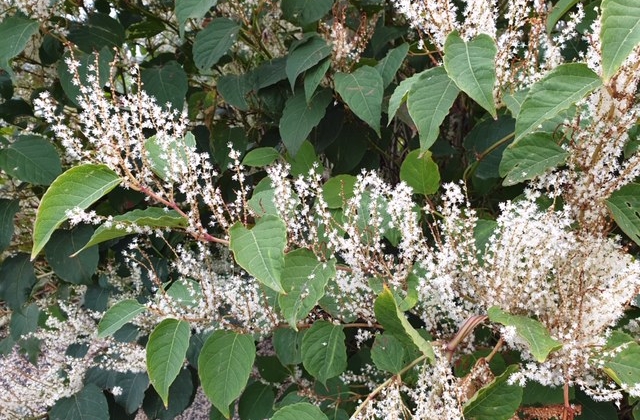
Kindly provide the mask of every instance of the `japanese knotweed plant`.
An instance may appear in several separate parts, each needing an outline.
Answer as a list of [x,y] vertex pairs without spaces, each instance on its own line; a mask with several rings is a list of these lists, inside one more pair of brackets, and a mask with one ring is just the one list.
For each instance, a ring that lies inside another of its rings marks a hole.
[[10,42],[0,45],[0,91],[2,195],[0,202],[0,418],[103,419],[117,418],[360,419],[550,419],[639,417],[640,353],[638,316],[640,220],[640,154],[638,144],[640,60],[640,6],[635,0],[569,1],[349,1],[335,0],[123,2],[102,0],[92,6],[58,2],[3,2],[0,31]]

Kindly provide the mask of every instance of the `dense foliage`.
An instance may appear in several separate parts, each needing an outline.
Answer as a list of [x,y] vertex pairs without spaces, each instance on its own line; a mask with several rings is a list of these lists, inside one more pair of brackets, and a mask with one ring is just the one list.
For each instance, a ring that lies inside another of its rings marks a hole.
[[0,419],[305,419],[640,419],[640,326],[639,317],[640,160],[638,83],[640,79],[640,6],[638,0],[391,0],[1,0],[0,11]]

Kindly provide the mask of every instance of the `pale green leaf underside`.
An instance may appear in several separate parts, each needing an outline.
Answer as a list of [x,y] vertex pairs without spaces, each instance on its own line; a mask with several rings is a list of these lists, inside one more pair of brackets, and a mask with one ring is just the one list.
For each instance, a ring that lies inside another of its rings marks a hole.
[[431,343],[424,339],[413,327],[406,318],[403,312],[399,309],[391,290],[385,286],[384,291],[379,295],[374,304],[374,312],[379,323],[381,323],[385,330],[394,336],[399,340],[407,347],[415,346],[431,361],[435,360],[435,355]]
[[499,168],[501,176],[505,177],[503,185],[507,186],[516,184],[543,174],[548,170],[564,163],[569,153],[553,141],[551,135],[547,133],[533,133],[505,150]]
[[121,181],[120,177],[105,165],[86,164],[69,169],[56,179],[42,197],[37,213],[33,233],[33,245],[31,259],[35,258],[49,240],[52,234],[67,218],[67,211],[77,208],[86,209],[118,185]]
[[183,365],[189,345],[190,329],[188,322],[174,319],[165,319],[155,327],[149,338],[146,348],[146,362],[149,379],[164,403],[165,407],[168,405],[168,394],[170,386],[178,375]]
[[458,33],[454,31],[447,37],[444,48],[444,66],[449,76],[459,88],[486,110],[496,119],[497,115],[493,92],[496,81],[495,59],[497,48],[494,40],[486,34],[481,34],[466,43]]
[[511,375],[518,370],[518,365],[510,365],[504,373],[497,377],[491,382],[476,392],[474,396],[467,401],[463,408],[465,419],[484,420],[508,420],[512,418],[521,403],[523,394],[523,388],[517,385],[509,384],[508,380]]
[[298,321],[306,317],[324,294],[327,282],[335,276],[335,260],[325,262],[319,261],[311,251],[304,249],[299,249],[288,253],[285,257],[285,262],[282,274],[282,286],[286,294],[278,295],[278,302],[285,320],[295,329]]
[[114,216],[111,222],[107,225],[104,224],[95,231],[89,241],[76,254],[86,249],[98,244],[106,241],[123,237],[132,233],[132,231],[127,229],[133,227],[144,227],[153,229],[178,228],[186,227],[188,223],[187,219],[174,210],[167,210],[154,207],[150,207],[146,209],[136,209],[121,215]]
[[288,405],[278,410],[271,418],[271,420],[328,420],[328,418],[317,406],[304,402]]
[[406,101],[408,92],[410,91],[415,82],[419,80],[423,73],[418,73],[401,81],[392,94],[389,100],[387,114],[388,112],[388,125],[391,123],[399,108],[402,104]]
[[622,231],[638,244],[640,244],[640,184],[636,183],[631,183],[614,192],[606,201],[607,206],[611,212],[614,219]]
[[588,94],[602,85],[601,80],[586,64],[578,63],[569,63],[560,65],[550,72],[542,79],[533,85],[521,106],[517,119],[515,131],[516,135],[515,142],[517,142],[533,131],[537,130],[540,125],[553,118],[561,112],[569,108]]
[[225,417],[229,418],[229,405],[239,396],[246,385],[254,363],[256,350],[253,339],[249,336],[221,330],[215,332],[208,338],[203,346],[198,359],[198,372],[203,390],[212,403]]
[[322,383],[325,384],[327,380],[340,374],[347,368],[347,351],[345,343],[345,334],[341,325],[335,325],[326,321],[316,321],[303,337],[301,349],[304,367],[308,372]]
[[281,275],[284,264],[284,249],[286,245],[286,227],[284,223],[279,217],[272,215],[265,215],[257,221],[255,226],[251,229],[247,229],[240,223],[235,224],[230,230],[230,247],[238,264],[245,270],[263,284],[280,293],[284,292],[281,283]]
[[541,363],[545,361],[549,353],[562,347],[562,343],[552,338],[544,325],[540,322],[531,318],[520,315],[512,315],[502,311],[499,307],[495,306],[488,309],[489,319],[493,322],[499,323],[503,325],[515,327],[516,331],[520,337],[527,342],[530,351],[537,361]]
[[376,64],[375,69],[381,74],[383,81],[383,87],[386,88],[392,81],[403,62],[408,52],[410,47],[408,43],[404,43],[399,46],[389,51],[385,57]]
[[109,336],[119,330],[123,325],[132,320],[138,315],[146,310],[146,307],[133,299],[127,299],[117,303],[107,310],[98,324],[98,337],[101,338]]
[[368,66],[363,66],[351,73],[335,73],[335,89],[354,113],[357,116],[369,125],[380,137],[380,123],[383,94],[383,80],[381,75],[375,68]]
[[603,0],[601,6],[602,12],[600,40],[601,38],[602,64],[602,72],[604,80],[607,81],[615,74],[634,49],[640,42],[640,3],[636,0]]
[[427,151],[439,136],[439,128],[449,111],[459,93],[459,90],[454,81],[450,79],[443,67],[434,67],[422,73],[418,80],[413,83],[408,94],[407,103],[409,114],[415,123],[419,133],[420,139],[420,151]]

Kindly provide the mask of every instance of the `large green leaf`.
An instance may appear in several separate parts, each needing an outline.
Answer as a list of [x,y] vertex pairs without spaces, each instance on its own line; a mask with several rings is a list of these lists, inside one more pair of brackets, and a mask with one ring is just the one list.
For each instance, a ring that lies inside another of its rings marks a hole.
[[284,292],[281,283],[281,277],[284,264],[284,251],[287,239],[286,225],[279,217],[271,215],[265,215],[258,220],[252,229],[248,229],[240,223],[236,223],[229,231],[230,239],[230,247],[238,264],[250,274],[263,284],[280,293]]
[[497,115],[493,92],[496,81],[495,58],[497,51],[496,43],[493,38],[485,34],[481,34],[466,43],[455,30],[448,35],[444,47],[444,66],[450,78],[455,82],[459,89],[463,91],[491,114],[495,119]]
[[242,161],[242,165],[246,166],[255,167],[262,167],[267,166],[271,164],[280,157],[280,153],[276,149],[272,147],[259,147],[248,152],[244,157]]
[[425,195],[434,194],[438,189],[440,185],[440,175],[438,166],[433,160],[429,151],[422,153],[418,150],[414,150],[407,155],[400,168],[400,179],[410,186],[417,193]]
[[216,331],[206,341],[200,353],[198,361],[198,372],[203,390],[216,408],[226,417],[230,418],[229,405],[239,396],[246,385],[254,364],[256,349],[253,339],[249,336],[227,331]]
[[569,154],[567,151],[555,143],[549,133],[536,132],[526,137],[522,140],[505,149],[499,166],[500,176],[505,177],[503,185],[508,186],[532,179],[543,174],[548,170],[556,167],[564,163]]
[[[153,172],[164,181],[171,181],[175,169],[167,167],[174,158],[180,165],[189,166],[188,156],[184,150],[188,148],[195,148],[196,142],[194,135],[188,131],[183,138],[172,139],[168,145],[162,145],[155,135],[145,141],[146,157]],[[170,160],[167,156],[173,156]]]
[[303,337],[301,349],[302,353],[303,365],[308,372],[322,383],[326,384],[327,379],[340,375],[347,368],[347,354],[345,342],[345,334],[341,325],[335,325],[327,321],[316,321]]
[[146,306],[139,303],[133,299],[126,299],[117,303],[107,310],[98,324],[98,337],[101,338],[106,337],[116,332],[124,325],[146,310]]
[[443,67],[436,67],[427,70],[421,74],[418,80],[414,81],[408,93],[407,105],[409,113],[416,125],[420,136],[420,149],[424,151],[428,150],[438,137],[439,133],[439,128],[445,118],[458,95],[459,90],[453,80],[450,79]]
[[[113,53],[106,47],[99,51],[91,54],[78,53],[74,53],[74,59],[81,64],[77,69],[77,76],[79,76],[80,83],[85,86],[89,85],[89,76],[98,76],[98,85],[103,86],[108,82],[110,76],[111,64],[113,60]],[[81,95],[80,87],[75,80],[76,75],[72,73],[66,61],[72,57],[67,53],[59,63],[57,68],[58,74],[62,88],[66,95],[75,105],[79,106],[78,96]],[[89,71],[90,66],[96,69],[93,71]]]
[[640,383],[640,345],[633,340],[620,346],[617,350],[613,352],[614,356],[605,358],[603,369],[615,382],[629,388],[633,388]]
[[530,352],[539,363],[543,363],[551,352],[562,347],[562,342],[552,338],[546,328],[541,322],[525,316],[519,315],[512,315],[502,311],[498,306],[494,306],[488,309],[489,319],[493,322],[499,323],[506,326],[510,326],[515,328],[518,335],[528,344]]
[[60,159],[56,149],[48,139],[35,135],[24,135],[19,137],[15,142],[0,150],[0,168],[10,175],[24,182],[41,185],[49,185],[55,178],[61,174],[62,170]]
[[322,195],[325,202],[328,207],[333,209],[338,208],[342,208],[347,204],[348,200],[354,196],[354,187],[357,181],[355,176],[346,174],[342,174],[331,178],[324,183]]
[[97,248],[89,249],[81,251],[82,245],[87,242],[94,232],[93,227],[86,225],[80,225],[71,230],[58,230],[53,233],[49,241],[45,247],[46,260],[58,277],[68,282],[75,284],[90,284],[99,262],[99,253]]
[[32,262],[30,260],[28,254],[20,253],[7,257],[2,263],[0,267],[0,299],[6,302],[7,306],[13,310],[18,310],[26,301],[31,291],[37,280]]
[[392,292],[385,286],[383,292],[379,295],[374,304],[374,312],[379,323],[384,327],[385,331],[397,338],[405,347],[411,348],[416,347],[426,356],[432,361],[436,358],[431,343],[422,337],[411,325],[406,318],[404,314],[398,307]]
[[603,0],[601,6],[602,13],[601,20],[601,31],[600,35],[602,62],[602,74],[605,81],[608,81],[617,71],[638,44],[640,44],[640,3],[636,0]]
[[322,60],[330,55],[331,51],[331,46],[327,44],[325,40],[317,36],[313,36],[305,42],[294,47],[287,59],[285,71],[293,91],[297,77],[305,71],[313,67]]
[[33,260],[49,240],[52,234],[67,218],[67,211],[77,208],[86,209],[118,185],[121,181],[120,177],[105,165],[86,164],[70,168],[56,179],[42,197],[37,213],[33,233],[33,246],[31,256]]
[[328,420],[328,417],[316,406],[306,402],[301,402],[281,407],[273,416],[270,420]]
[[184,38],[184,33],[186,21],[190,18],[199,19],[205,16],[205,15],[211,8],[217,4],[217,0],[175,0],[175,13],[179,28],[180,38]]
[[403,343],[390,333],[386,333],[381,335],[377,335],[371,350],[371,357],[377,368],[391,373],[396,374],[400,372],[404,366],[406,352]]
[[304,89],[306,101],[310,102],[313,98],[317,88],[319,86],[331,64],[331,60],[328,58],[321,61],[321,62],[310,69],[305,73],[304,82]]
[[79,392],[69,397],[59,399],[51,409],[48,416],[49,420],[109,420],[109,409],[107,400],[101,389],[93,384],[88,384]]
[[189,344],[190,328],[187,322],[175,319],[166,319],[157,325],[149,336],[146,348],[146,362],[149,379],[153,386],[164,402],[166,408],[168,405],[168,396],[169,388],[178,375],[183,365]]
[[188,88],[188,78],[186,73],[182,67],[175,61],[170,61],[164,65],[147,68],[141,70],[141,79],[144,86],[144,90],[150,95],[156,98],[158,105],[163,106],[167,104],[171,104],[172,109],[182,110],[185,102],[185,98]]
[[119,49],[122,44],[125,40],[125,30],[119,21],[104,13],[90,13],[87,20],[70,20],[71,28],[68,34],[68,40],[78,47],[82,51],[88,54],[105,48],[109,50]]
[[121,215],[114,216],[111,221],[100,226],[93,234],[80,250],[79,252],[103,242],[114,239],[123,237],[132,233],[132,227],[141,227],[153,229],[178,228],[183,228],[187,226],[189,222],[184,217],[174,210],[170,210],[154,207],[150,207],[145,209],[136,209]]
[[333,4],[333,0],[282,0],[280,8],[281,7],[283,17],[288,21],[301,26],[306,26],[317,21],[326,15],[330,11]]
[[16,214],[20,209],[19,200],[12,200],[0,198],[0,252],[4,251],[10,245],[14,231],[14,218]]
[[217,91],[227,103],[242,111],[246,111],[250,109],[249,101],[248,103],[247,96],[252,90],[254,88],[253,81],[250,74],[227,74],[218,78],[217,83]]
[[230,19],[221,17],[213,19],[206,27],[197,34],[194,42],[193,49],[194,62],[200,70],[208,70],[216,64],[235,42],[240,28],[239,24]]
[[588,94],[601,86],[602,82],[598,76],[583,63],[567,63],[559,66],[550,72],[542,79],[533,85],[522,104],[517,118],[515,131],[516,135],[515,143],[537,129],[541,124],[553,118],[561,112],[569,108]]
[[391,123],[399,108],[407,99],[408,94],[412,87],[416,82],[420,80],[422,73],[418,73],[401,81],[392,94],[389,99],[387,114],[388,112],[388,125]]
[[611,212],[614,219],[622,231],[630,237],[635,243],[640,244],[640,184],[636,183],[631,183],[614,192],[606,201],[607,206]]
[[285,320],[295,329],[298,321],[306,317],[324,294],[327,282],[335,276],[335,260],[325,262],[319,261],[313,252],[306,249],[298,249],[288,253],[285,257],[284,268],[282,272],[282,286],[286,294],[280,294],[277,299]]
[[238,411],[239,417],[243,420],[260,420],[270,418],[273,413],[273,407],[275,400],[275,394],[271,386],[259,382],[255,382],[246,388],[239,400],[238,405]]
[[335,88],[354,114],[364,121],[375,130],[380,137],[380,123],[383,94],[384,89],[382,76],[375,68],[368,66],[363,66],[351,73],[336,73],[334,77]]
[[31,36],[38,32],[39,25],[38,22],[18,15],[14,15],[6,18],[0,24],[0,38],[3,42],[0,42],[0,69],[4,69],[8,74],[13,75],[9,60],[21,53],[25,48]]
[[277,357],[283,365],[294,365],[302,363],[302,359],[301,348],[302,340],[306,332],[306,330],[295,331],[289,328],[278,328],[273,333],[272,341]]
[[399,46],[390,50],[384,58],[377,63],[375,67],[382,77],[383,81],[383,88],[386,88],[393,80],[398,70],[402,64],[409,50],[409,43],[404,43]]
[[497,377],[490,383],[477,391],[475,395],[466,402],[464,406],[464,415],[465,419],[474,420],[507,420],[511,419],[519,407],[522,399],[523,390],[520,386],[508,383],[509,377],[518,370],[518,365],[510,365],[504,373]]
[[552,9],[547,18],[546,25],[546,29],[548,33],[551,33],[555,27],[557,23],[571,8],[577,4],[581,0],[559,0],[554,4]]
[[280,133],[283,142],[292,156],[296,155],[302,144],[307,138],[311,131],[321,120],[324,117],[326,108],[333,99],[332,92],[328,89],[323,89],[315,94],[311,100],[307,103],[305,95],[303,91],[299,91],[287,100],[279,125]]

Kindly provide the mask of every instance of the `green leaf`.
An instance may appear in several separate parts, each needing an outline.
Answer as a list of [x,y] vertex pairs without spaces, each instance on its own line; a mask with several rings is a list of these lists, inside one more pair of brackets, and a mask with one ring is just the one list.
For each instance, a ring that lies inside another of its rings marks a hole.
[[169,388],[178,375],[183,365],[189,344],[190,328],[187,322],[174,319],[165,319],[153,329],[146,346],[146,362],[149,379],[151,383],[164,402],[165,408],[168,406],[168,396]]
[[37,304],[33,303],[25,307],[22,307],[11,314],[10,327],[9,331],[14,340],[20,340],[23,335],[36,331],[40,314],[40,311]]
[[273,333],[272,341],[277,357],[283,365],[294,365],[302,363],[302,357],[301,348],[302,340],[306,331],[304,330],[296,331],[289,328],[277,328]]
[[300,26],[306,26],[317,21],[326,15],[330,11],[333,4],[333,0],[282,0],[281,7],[283,18],[290,22]]
[[17,310],[26,302],[32,288],[37,282],[33,265],[29,258],[28,254],[19,253],[10,256],[5,259],[0,267],[0,299],[6,302],[10,309]]
[[279,125],[280,134],[289,154],[295,156],[313,128],[321,121],[325,114],[326,107],[330,104],[333,98],[332,93],[329,89],[323,89],[314,95],[311,101],[307,103],[304,92],[299,91],[287,100]]
[[217,4],[217,0],[175,0],[175,13],[178,23],[180,38],[184,38],[185,24],[189,18],[199,19],[205,16],[205,15],[211,8]]
[[307,140],[303,141],[295,157],[288,153],[285,156],[287,162],[290,166],[290,173],[292,177],[307,176],[312,169],[316,173],[322,173],[323,167],[316,153],[313,145]]
[[243,74],[236,75],[234,74],[229,74],[218,77],[217,84],[217,88],[218,92],[224,99],[227,103],[242,111],[246,111],[250,109],[250,105],[247,101],[247,96],[254,87],[251,79],[251,75]]
[[216,331],[208,338],[203,347],[198,360],[198,371],[204,392],[216,408],[226,417],[230,418],[229,406],[241,393],[247,383],[254,363],[256,350],[253,339],[247,335],[243,335],[228,331]]
[[3,69],[13,77],[13,73],[9,61],[14,57],[21,53],[25,48],[31,36],[38,32],[39,26],[38,22],[18,15],[7,17],[0,23],[0,38],[2,41],[0,44],[0,69]]
[[284,293],[281,283],[281,277],[284,264],[284,251],[287,239],[287,233],[285,224],[279,217],[271,215],[265,215],[257,221],[253,229],[248,229],[240,223],[236,223],[229,231],[230,239],[230,247],[238,264],[261,283],[280,293]]
[[602,74],[606,83],[615,75],[618,70],[634,49],[640,42],[640,4],[635,0],[603,0],[601,6],[602,13],[601,18],[601,31],[600,35],[602,62]]
[[144,90],[150,95],[156,98],[158,105],[164,106],[168,103],[171,104],[172,109],[182,110],[183,109],[188,88],[188,77],[182,66],[175,61],[170,61],[161,66],[156,66],[149,68],[145,68],[141,70],[141,79],[144,86]]
[[407,105],[409,113],[416,125],[420,136],[420,149],[424,151],[428,150],[438,137],[439,133],[439,128],[458,95],[459,90],[454,82],[449,77],[443,67],[437,67],[426,70],[422,73],[417,81],[413,83],[408,93]]
[[297,77],[305,71],[313,67],[331,54],[331,46],[327,44],[325,40],[318,36],[314,36],[305,42],[294,47],[287,59],[285,71],[293,91]]
[[241,420],[262,420],[268,418],[270,418],[273,413],[273,405],[275,401],[275,395],[271,386],[259,382],[255,382],[246,388],[239,400],[238,407],[238,413]]
[[285,320],[295,329],[298,321],[305,318],[324,294],[326,283],[335,276],[335,259],[327,262],[318,261],[317,257],[310,251],[306,249],[297,249],[286,254],[284,266],[282,273],[282,287],[286,294],[278,295],[278,302]]
[[393,80],[396,74],[403,62],[408,52],[410,47],[408,43],[404,43],[399,46],[389,51],[385,57],[376,64],[375,68],[380,74],[383,80],[383,88],[387,88]]
[[28,183],[40,185],[49,185],[58,176],[62,173],[60,159],[56,149],[47,139],[36,135],[25,135],[20,137],[8,146],[0,150],[0,168],[13,177]]
[[610,211],[614,219],[622,231],[637,244],[640,244],[640,184],[636,183],[632,183],[623,187],[616,191],[606,200],[606,204]]
[[518,335],[528,344],[530,352],[539,363],[543,363],[551,352],[562,347],[562,342],[552,338],[546,328],[541,322],[525,316],[519,315],[512,315],[502,311],[498,306],[494,306],[488,309],[488,314],[489,318],[492,322],[499,323],[506,326],[511,326],[515,328]]
[[129,414],[136,412],[142,404],[145,397],[145,392],[149,385],[149,378],[146,372],[131,372],[123,373],[119,372],[117,375],[117,385],[122,389],[122,393],[118,395],[114,395],[114,400],[120,405],[125,408],[125,411]]
[[614,351],[615,356],[605,358],[603,369],[605,373],[613,379],[619,385],[624,385],[625,387],[632,388],[640,383],[640,345],[634,341],[623,345]]
[[331,59],[325,59],[305,73],[304,82],[304,86],[305,98],[308,103],[311,101],[317,88],[321,82],[325,75],[331,64]]
[[121,180],[119,176],[105,165],[86,164],[70,168],[56,179],[42,197],[37,213],[33,233],[33,246],[31,255],[32,259],[36,257],[49,240],[53,232],[68,218],[66,212],[76,208],[86,209],[118,185]]
[[564,163],[569,154],[568,152],[553,141],[551,134],[538,132],[530,135],[518,142],[513,144],[504,150],[502,159],[499,168],[500,176],[505,177],[503,185],[508,186],[532,179]]
[[438,189],[440,185],[440,175],[438,166],[433,160],[431,156],[431,152],[427,151],[422,153],[420,150],[414,150],[407,155],[400,168],[400,179],[412,188],[416,193],[426,195],[434,194]]
[[375,68],[368,66],[361,66],[352,73],[336,73],[334,76],[335,88],[345,102],[354,113],[357,116],[374,129],[376,133],[380,136],[380,127],[381,109],[384,89],[382,76]]
[[399,108],[406,100],[409,92],[414,84],[419,80],[423,73],[419,73],[412,76],[401,81],[399,85],[395,89],[390,97],[388,105],[388,125],[391,123]]
[[146,310],[146,307],[133,299],[127,299],[117,303],[107,310],[98,324],[98,338],[103,338],[111,335],[120,329],[121,327],[135,318],[140,314]]
[[90,284],[99,262],[99,253],[97,248],[81,251],[82,245],[87,242],[94,232],[93,227],[86,225],[80,225],[71,230],[58,230],[54,232],[45,247],[46,260],[58,277],[70,283],[77,284]]
[[323,186],[323,198],[329,208],[342,208],[347,204],[348,200],[354,196],[354,187],[357,179],[354,175],[343,174],[330,178]]
[[209,70],[224,56],[229,49],[235,42],[241,26],[234,21],[227,18],[215,18],[202,30],[196,36],[193,47],[194,61],[199,70]]
[[134,232],[133,227],[144,227],[152,229],[163,229],[168,228],[175,229],[187,227],[188,222],[184,217],[174,210],[170,210],[154,207],[150,207],[145,209],[136,209],[121,215],[114,216],[111,221],[100,226],[78,252],[81,252],[100,243],[110,240],[120,238],[129,235]]
[[68,39],[78,47],[82,51],[88,54],[105,48],[109,50],[119,49],[125,40],[125,31],[122,25],[116,20],[107,14],[99,13],[91,13],[85,22],[75,21],[68,35]]
[[51,420],[109,420],[109,409],[107,400],[100,388],[93,384],[88,384],[79,392],[69,397],[59,399],[50,410],[48,418]]
[[559,0],[553,7],[547,18],[546,25],[546,29],[549,34],[553,31],[557,23],[573,6],[577,4],[581,0]]
[[497,48],[494,40],[489,35],[481,34],[466,43],[455,30],[448,35],[444,46],[444,66],[449,76],[459,88],[486,110],[496,119],[497,115],[493,92],[496,81],[495,59]]
[[347,355],[345,341],[346,338],[343,329],[342,325],[335,325],[327,321],[321,320],[315,322],[303,337],[301,349],[302,353],[303,365],[308,372],[322,383],[326,384],[327,379],[335,377],[344,372],[347,367]]
[[600,87],[602,83],[599,77],[583,63],[567,63],[556,67],[543,78],[532,86],[523,103],[517,118],[515,131],[516,135],[515,142],[517,142],[533,131],[537,130],[540,125],[553,118],[561,112],[569,108],[588,94]]
[[196,148],[196,141],[194,136],[191,132],[187,132],[183,138],[172,139],[166,148],[160,143],[155,135],[145,141],[146,157],[153,172],[164,181],[172,181],[174,177],[171,175],[176,171],[168,166],[169,162],[175,159],[182,165],[188,167],[189,163],[185,148]]
[[512,385],[508,383],[509,377],[518,370],[518,365],[510,365],[504,373],[494,379],[492,382],[478,390],[475,395],[466,402],[463,409],[465,419],[486,420],[510,420],[519,407],[522,399],[523,392],[523,388],[517,385]]
[[371,350],[371,357],[377,368],[391,373],[396,374],[400,372],[404,366],[405,356],[406,352],[403,344],[394,336],[389,333],[386,333],[381,335],[377,335]]
[[512,117],[516,119],[520,112],[521,106],[529,92],[529,88],[524,89],[513,92],[508,91],[503,93],[502,99],[505,105],[510,112]]
[[270,165],[280,157],[280,155],[278,151],[272,147],[259,147],[248,152],[245,156],[242,161],[242,165],[252,167],[262,167]]
[[16,214],[20,209],[19,200],[12,200],[0,198],[0,252],[1,252],[8,248],[11,243],[14,231],[14,218]]
[[[98,53],[96,52],[91,54],[75,53],[73,58],[80,63],[77,71],[81,84],[85,86],[89,85],[89,76],[97,76],[99,85],[103,86],[109,81],[111,66],[111,61],[113,61],[113,55],[109,49],[105,47]],[[59,63],[57,70],[61,85],[66,95],[76,106],[81,106],[77,98],[81,95],[80,88],[74,80],[75,75],[71,73],[66,61],[72,56],[67,53]],[[89,72],[90,65],[96,67],[97,72]]]
[[278,410],[270,420],[328,420],[328,418],[317,406],[304,402],[297,403],[285,406]]
[[385,331],[389,333],[399,340],[405,347],[411,348],[416,347],[431,361],[435,360],[435,355],[431,343],[423,338],[411,325],[406,318],[403,312],[399,310],[395,299],[390,289],[385,286],[383,292],[379,295],[374,304],[374,310],[377,320],[384,327]]

